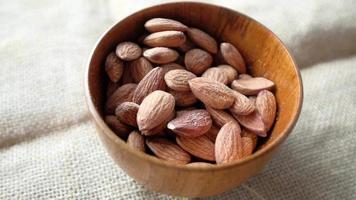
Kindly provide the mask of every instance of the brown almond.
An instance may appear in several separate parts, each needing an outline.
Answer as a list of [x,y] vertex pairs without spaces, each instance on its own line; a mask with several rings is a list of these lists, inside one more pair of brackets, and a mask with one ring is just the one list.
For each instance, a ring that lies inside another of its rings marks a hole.
[[176,63],[167,63],[169,64],[165,64],[160,66],[164,71],[165,74],[170,71],[172,70],[179,69],[184,69],[186,68],[181,65]]
[[186,39],[186,37],[184,33],[180,31],[163,31],[159,32],[156,32],[149,35],[143,41],[145,45],[152,47],[178,47],[184,44]]
[[177,145],[171,141],[167,139],[161,138],[146,138],[146,143],[148,147],[158,158],[179,164],[186,164],[190,162],[191,158],[191,156]]
[[230,112],[236,115],[247,115],[251,113],[255,110],[255,106],[254,105],[249,99],[249,98],[240,93],[236,91],[233,91],[233,93],[235,100],[233,104],[229,109]]
[[196,75],[186,70],[182,69],[178,69],[176,70],[172,70],[166,73],[164,77],[166,84],[170,89],[178,91],[190,91],[190,87],[189,86],[188,81],[196,77]]
[[114,51],[107,56],[105,63],[105,70],[108,75],[110,80],[115,83],[119,81],[123,74],[124,68],[124,62],[119,59],[115,54]]
[[146,29],[150,32],[169,31],[169,30],[182,31],[184,32],[185,31],[189,28],[180,22],[175,20],[164,18],[153,18],[149,20],[144,24],[144,25]]
[[183,149],[192,155],[199,158],[210,161],[215,161],[215,147],[213,142],[207,137],[203,135],[198,137],[192,138],[188,138],[177,136],[176,139],[177,144]]
[[180,46],[178,48],[181,52],[185,53],[190,50],[196,48],[196,44],[195,46],[194,44],[190,39],[186,38],[186,41]]
[[261,117],[256,111],[255,111],[248,115],[237,115],[233,114],[233,115],[238,121],[242,126],[258,135],[262,137],[266,137],[267,136],[266,131],[266,129]]
[[142,133],[142,134],[146,136],[159,135],[166,135],[165,131],[167,127],[168,122],[172,120],[175,116],[175,114],[173,111],[170,116],[165,119],[164,122],[151,129],[147,130],[143,130]]
[[139,83],[137,86],[136,90],[134,92],[132,99],[132,101],[140,105],[144,98],[152,92],[156,90],[165,90],[166,87],[164,79],[164,72],[162,68],[158,67],[157,67],[149,71],[149,72]]
[[116,48],[116,55],[121,59],[125,61],[131,61],[137,59],[141,56],[142,52],[142,49],[136,44],[132,42],[123,42],[119,44],[118,44]]
[[111,114],[113,114],[117,106],[124,102],[131,101],[132,101],[133,94],[137,86],[137,84],[129,83],[124,85],[123,85],[120,87],[116,89],[116,90],[108,99],[105,106],[106,113]]
[[144,51],[143,56],[149,60],[150,61],[157,64],[165,64],[173,62],[178,59],[179,54],[175,50],[165,47],[153,47],[155,48],[148,49]]
[[137,131],[132,131],[128,136],[127,142],[128,146],[129,146],[134,149],[143,152],[145,152],[145,145],[144,136],[143,136]]
[[137,114],[139,107],[139,105],[133,102],[123,102],[116,108],[115,113],[115,114],[120,121],[128,125],[132,126],[137,127],[137,123],[136,120]]
[[215,143],[215,153],[216,163],[218,164],[229,163],[238,160],[242,158],[242,153],[241,134],[240,136],[241,130],[239,124],[235,122],[231,121],[230,122],[224,125],[220,130],[217,136]]
[[224,72],[228,78],[228,84],[229,84],[236,79],[237,79],[238,72],[237,72],[235,68],[234,68],[229,65],[220,65],[216,67],[218,68],[224,71]]
[[242,155],[243,157],[247,157],[247,156],[251,155],[256,147],[258,138],[256,134],[246,129],[242,129],[241,135],[242,151]]
[[129,126],[124,124],[117,119],[116,116],[112,115],[105,116],[105,119],[104,119],[107,124],[113,131],[113,132],[121,138],[124,139],[126,139],[131,130],[131,126],[130,128]]
[[210,115],[206,110],[201,109],[198,109],[194,110],[188,110],[180,113],[179,115],[178,112],[176,118],[172,120],[167,124],[167,128],[171,130],[175,133],[180,136],[187,137],[191,138],[200,136],[207,132],[211,127],[212,123],[212,121]]
[[145,58],[144,57],[140,57],[140,58],[130,62],[128,67],[130,68],[130,73],[135,83],[139,83],[144,77],[144,76],[150,72],[153,68],[152,64]]
[[168,92],[170,93],[174,96],[177,107],[178,106],[184,107],[191,106],[198,102],[198,100],[191,91],[185,92],[183,92],[171,90]]
[[255,77],[257,78],[240,79],[233,81],[231,85],[231,88],[245,95],[257,95],[260,91],[265,90],[270,90],[274,87],[274,83],[271,81],[265,78],[261,77]]
[[158,90],[149,94],[142,102],[139,108],[137,115],[137,123],[140,131],[150,130],[151,129],[159,125],[165,121],[174,111],[175,103],[174,97],[170,94],[166,92]]
[[231,89],[229,88],[225,85],[221,83],[214,81],[208,79],[204,77],[200,77],[190,80],[189,83],[190,87],[194,95],[199,99],[207,106],[217,109],[225,109],[231,107],[234,102],[234,97]]
[[217,136],[220,129],[221,128],[218,128],[213,124],[207,133],[203,134],[206,136],[213,142],[215,142]]
[[123,85],[126,84],[130,83],[134,83],[133,76],[132,78],[130,67],[125,67],[124,70],[123,74],[121,79],[122,79],[121,81]]
[[220,44],[220,48],[221,54],[224,59],[228,64],[232,66],[240,73],[246,73],[246,66],[242,56],[235,46],[234,46],[230,43],[226,43],[226,42]]
[[227,85],[229,81],[227,74],[222,70],[216,67],[214,67],[207,69],[202,75],[202,77],[205,77],[211,80],[212,80],[223,83],[223,84]]
[[209,52],[214,54],[217,53],[218,50],[217,43],[214,38],[209,35],[203,31],[199,29],[195,28],[189,28],[187,31],[188,37],[196,44],[205,50]]
[[193,50],[189,50],[185,55],[184,62],[187,69],[197,75],[200,75],[212,65],[213,59],[211,55],[207,52],[203,50],[199,49],[191,49]]
[[276,114],[276,101],[274,96],[273,93],[267,90],[262,90],[262,91],[258,93],[256,100],[256,107],[257,111],[260,115],[265,125],[266,131],[270,130],[275,120]]
[[106,95],[107,93],[107,98],[109,98],[116,90],[120,85],[119,82],[115,83],[111,81],[108,82],[107,90]]
[[248,74],[239,74],[238,78],[241,79],[245,79],[254,78]]
[[229,113],[228,113],[223,110],[217,110],[207,106],[206,108],[208,112],[209,112],[214,123],[216,125],[219,127],[221,127],[227,123],[231,121],[237,122],[236,121]]

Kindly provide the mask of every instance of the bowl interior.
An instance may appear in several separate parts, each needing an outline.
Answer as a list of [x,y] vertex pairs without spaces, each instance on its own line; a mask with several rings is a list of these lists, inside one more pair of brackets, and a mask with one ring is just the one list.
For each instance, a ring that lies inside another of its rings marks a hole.
[[95,48],[89,62],[87,81],[88,103],[93,105],[94,110],[90,111],[103,117],[103,110],[104,106],[107,81],[104,70],[104,63],[106,55],[110,52],[114,50],[116,45],[120,42],[130,40],[135,41],[144,31],[143,24],[149,19],[156,17],[161,17],[175,19],[180,21],[189,26],[199,28],[210,34],[220,42],[225,41],[232,43],[237,47],[243,56],[248,67],[248,71],[254,76],[262,76],[272,80],[276,84],[275,93],[278,104],[278,111],[277,120],[268,138],[259,144],[259,151],[270,148],[279,143],[285,138],[293,127],[299,115],[302,102],[302,85],[299,73],[292,58],[285,47],[281,42],[274,34],[259,23],[252,19],[238,12],[212,5],[197,3],[170,3],[148,8],[138,12],[124,19],[112,27],[109,31],[105,33]]

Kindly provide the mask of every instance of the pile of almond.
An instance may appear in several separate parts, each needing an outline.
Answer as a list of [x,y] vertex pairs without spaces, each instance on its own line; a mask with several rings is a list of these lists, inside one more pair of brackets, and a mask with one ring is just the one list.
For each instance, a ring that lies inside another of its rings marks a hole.
[[208,34],[200,29],[189,27],[175,20],[160,18],[155,18],[147,21],[144,26],[147,32],[137,39],[136,43],[128,41],[118,44],[115,51],[106,56],[105,69],[110,81],[107,90],[107,101],[105,106],[106,122],[118,136],[125,140],[130,147],[156,156],[161,159],[181,164],[198,165],[205,165],[227,163],[242,159],[253,153],[256,147],[258,137],[266,137],[274,123],[276,115],[276,101],[274,95],[271,91],[274,86],[273,82],[263,77],[253,77],[247,74],[244,59],[235,46],[227,42],[218,44],[216,40]]

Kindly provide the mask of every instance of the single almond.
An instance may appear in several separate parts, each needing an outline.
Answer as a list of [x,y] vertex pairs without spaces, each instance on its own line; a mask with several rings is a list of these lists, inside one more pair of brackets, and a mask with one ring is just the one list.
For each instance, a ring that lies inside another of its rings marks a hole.
[[132,42],[123,42],[119,44],[118,44],[116,48],[116,55],[121,59],[125,61],[131,61],[137,59],[141,56],[142,52],[142,49],[136,44]]
[[124,69],[123,74],[121,80],[121,82],[124,86],[124,84],[133,83],[134,83],[133,76],[132,78],[130,67],[127,67],[127,65]]
[[245,95],[257,95],[260,91],[265,90],[270,90],[274,87],[274,83],[271,81],[265,78],[261,77],[257,77],[253,78],[243,79],[238,79],[232,82],[231,87],[233,89]]
[[182,69],[178,69],[176,70],[172,70],[166,73],[164,77],[166,84],[170,89],[178,91],[190,91],[190,87],[189,86],[188,81],[196,77],[196,75],[186,70]]
[[191,156],[181,148],[170,140],[163,138],[146,138],[146,143],[148,147],[153,153],[155,155],[159,158],[172,162],[179,164],[186,164],[190,162],[191,158]]
[[132,126],[137,127],[137,121],[136,123],[137,114],[139,107],[139,105],[133,102],[123,102],[125,103],[121,103],[117,108],[116,107],[115,114],[120,121],[128,125]]
[[225,85],[216,81],[213,81],[208,79],[204,77],[200,77],[190,80],[189,83],[190,87],[194,95],[199,99],[207,106],[217,109],[225,109],[231,107],[234,102],[234,97],[232,91],[232,90]]
[[156,90],[165,90],[166,87],[164,79],[164,72],[162,68],[158,67],[157,67],[148,72],[145,77],[141,80],[137,86],[136,90],[134,92],[132,99],[132,101],[138,104],[140,104],[147,95]]
[[218,50],[217,43],[214,38],[209,35],[203,31],[199,29],[195,28],[189,28],[187,31],[188,37],[196,44],[205,50],[209,52],[214,54],[217,53]]
[[206,110],[201,109],[197,109],[195,110],[191,110],[185,111],[180,114],[177,113],[177,114],[176,118],[172,120],[167,124],[167,128],[171,130],[175,133],[180,136],[187,137],[191,138],[200,136],[207,132],[211,127],[212,123],[212,121],[210,115]]
[[183,32],[179,31],[163,31],[159,32],[156,32],[149,35],[143,41],[145,45],[152,47],[178,47],[184,44],[186,39],[186,37]]
[[237,122],[236,121],[229,113],[228,113],[223,110],[219,110],[215,109],[212,108],[207,106],[206,108],[208,112],[209,112],[214,123],[216,125],[219,127],[221,127],[227,123],[231,121]]
[[137,131],[132,131],[128,136],[127,142],[128,146],[129,146],[134,149],[143,152],[145,152],[145,145],[144,136],[143,136]]
[[240,73],[246,73],[246,66],[242,56],[235,46],[234,46],[230,43],[226,43],[226,42],[220,44],[220,48],[221,54],[224,59],[228,64],[232,66]]
[[262,137],[266,137],[267,136],[266,131],[266,129],[261,117],[256,111],[255,111],[248,115],[236,115],[232,113],[235,118],[236,119],[237,119],[240,124],[247,129]]
[[165,64],[160,66],[164,71],[165,74],[170,71],[172,70],[179,69],[184,69],[186,68],[181,65],[176,63],[167,63],[169,64]]
[[110,80],[115,83],[119,81],[123,74],[124,68],[124,62],[119,59],[115,54],[114,51],[107,56],[105,63],[105,70],[108,75]]
[[190,39],[186,38],[185,42],[180,46],[178,48],[181,52],[185,53],[190,50],[196,48],[196,44],[195,46],[194,44]]
[[231,121],[230,122],[224,125],[220,130],[217,136],[215,143],[215,153],[216,163],[218,164],[229,163],[238,160],[242,158],[242,150],[241,137],[240,132],[241,134],[241,129],[238,123]]
[[245,79],[254,78],[248,74],[239,74],[238,78],[241,79]]
[[215,165],[210,163],[204,162],[191,162],[193,163],[188,163],[187,166],[196,167],[210,167]]
[[174,111],[175,103],[174,97],[170,94],[166,92],[158,90],[149,94],[142,102],[139,108],[137,115],[137,123],[140,131],[150,130],[151,129],[159,125],[165,121]]
[[107,93],[107,98],[109,98],[116,90],[120,85],[119,82],[113,83],[115,82],[109,81],[108,83],[107,90],[106,95]]
[[144,25],[146,29],[150,32],[169,31],[169,30],[182,31],[184,32],[185,31],[189,28],[180,22],[175,20],[163,18],[153,18],[149,20],[144,24]]
[[256,100],[256,107],[257,111],[260,115],[265,125],[266,131],[270,130],[275,120],[276,114],[276,100],[272,92],[271,92],[267,90],[262,90],[262,91],[258,93]]
[[106,118],[104,119],[107,124],[113,131],[113,132],[121,138],[124,139],[126,139],[132,128],[119,121],[116,117],[117,116],[111,115],[109,115],[104,117]]
[[226,75],[228,79],[228,84],[230,84],[233,80],[237,79],[238,72],[237,72],[235,68],[234,68],[229,65],[220,65],[216,67],[222,70],[223,70]]
[[189,138],[177,136],[176,139],[177,144],[183,149],[192,155],[199,158],[210,161],[215,161],[215,152],[214,154],[215,148],[214,143],[207,137],[203,135],[198,137],[193,138]]
[[212,65],[213,59],[211,55],[207,52],[203,50],[199,49],[193,49],[186,52],[184,60],[185,65],[187,69],[197,75],[200,75]]
[[258,138],[256,134],[246,129],[242,129],[241,135],[242,151],[242,157],[246,157],[252,154],[254,150],[255,149],[257,144],[257,140]]
[[132,101],[133,94],[137,86],[137,84],[129,83],[127,84],[120,86],[122,87],[117,88],[115,92],[109,97],[106,103],[105,108],[107,114],[113,114],[117,106],[124,102],[131,101]]
[[159,135],[164,136],[162,135],[166,135],[165,129],[166,130],[168,122],[172,120],[175,116],[175,112],[172,112],[170,116],[165,119],[164,122],[163,122],[155,127],[151,129],[145,130],[142,131],[142,134],[146,136]]
[[178,52],[172,49],[165,47],[153,47],[155,48],[148,49],[144,51],[143,56],[149,60],[150,61],[157,64],[165,64],[173,62],[177,59],[179,55]]
[[191,91],[185,92],[178,91],[172,90],[170,90],[169,93],[170,93],[174,96],[177,107],[178,106],[184,107],[191,106],[198,102],[198,100]]
[[206,136],[213,142],[215,143],[216,138],[220,129],[221,128],[218,128],[213,124],[207,133],[203,134]]
[[140,57],[140,58],[130,62],[128,66],[130,69],[130,73],[135,83],[139,83],[144,77],[144,76],[150,72],[153,68],[152,64],[145,58],[144,57]]
[[211,80],[212,80],[223,83],[223,84],[227,85],[229,81],[227,74],[222,70],[221,69],[216,67],[214,67],[207,69],[202,75],[202,77],[205,77]]
[[236,115],[247,115],[251,113],[255,110],[255,106],[249,99],[249,98],[242,94],[236,91],[233,91],[233,93],[235,100],[233,104],[229,109],[230,112]]

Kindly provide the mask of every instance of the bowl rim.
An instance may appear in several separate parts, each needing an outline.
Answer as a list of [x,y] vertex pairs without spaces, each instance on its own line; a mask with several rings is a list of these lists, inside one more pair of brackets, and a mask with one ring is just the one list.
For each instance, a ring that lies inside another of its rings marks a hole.
[[[132,13],[116,22],[107,29],[99,38],[94,45],[89,55],[89,57],[86,63],[85,70],[84,84],[86,104],[90,114],[91,119],[92,119],[105,135],[118,145],[120,145],[127,151],[145,161],[164,167],[175,168],[181,170],[194,171],[198,170],[201,171],[217,171],[227,169],[246,164],[246,163],[251,162],[259,158],[278,147],[291,132],[295,126],[300,114],[303,103],[303,86],[301,74],[294,58],[290,53],[289,49],[286,46],[273,32],[261,23],[254,19],[240,12],[220,5],[197,2],[189,2],[185,1],[183,2],[177,2],[157,4],[144,8]],[[291,120],[288,122],[286,127],[278,137],[277,137],[268,145],[249,156],[243,159],[229,163],[207,166],[190,166],[178,164],[157,158],[153,156],[133,149],[128,146],[125,141],[118,137],[108,126],[95,108],[89,87],[90,65],[94,54],[98,46],[106,35],[116,26],[129,17],[133,17],[142,12],[158,7],[169,6],[179,4],[191,4],[214,7],[227,10],[242,16],[251,20],[258,24],[270,33],[274,37],[275,37],[282,46],[293,64],[293,69],[296,74],[299,87],[299,91],[298,107]]]

